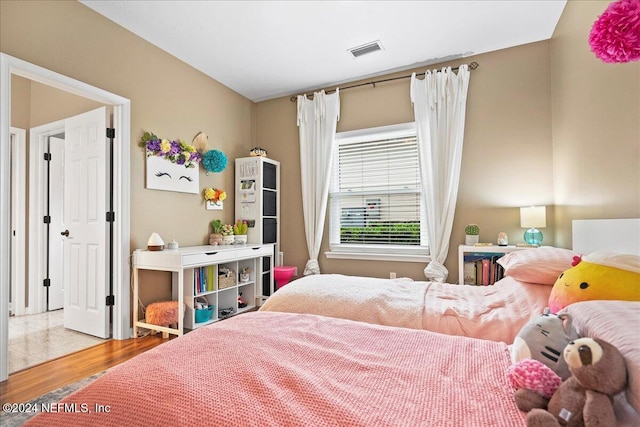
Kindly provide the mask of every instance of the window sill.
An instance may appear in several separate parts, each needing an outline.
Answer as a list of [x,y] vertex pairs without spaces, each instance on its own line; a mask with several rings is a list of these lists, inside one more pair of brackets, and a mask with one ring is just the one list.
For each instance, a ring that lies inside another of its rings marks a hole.
[[330,259],[343,259],[375,261],[411,262],[423,263],[427,263],[431,261],[430,255],[399,254],[385,254],[373,253],[351,252],[341,252],[333,251],[331,252],[325,252],[324,255]]

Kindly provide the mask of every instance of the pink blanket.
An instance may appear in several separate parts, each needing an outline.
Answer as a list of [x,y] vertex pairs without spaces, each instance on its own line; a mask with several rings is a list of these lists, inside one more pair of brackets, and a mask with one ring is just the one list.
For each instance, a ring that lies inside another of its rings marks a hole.
[[502,279],[492,286],[477,286],[415,281],[408,279],[384,279],[330,274],[303,277],[276,291],[261,307],[261,311],[272,311],[316,314],[371,323],[417,329],[423,329],[453,335],[466,336],[504,342],[511,344],[519,331],[528,320],[542,313],[547,304],[551,286],[521,282],[509,277]]
[[[163,344],[112,369],[92,383],[63,400],[63,408],[81,411],[39,414],[26,425],[56,426],[149,425],[185,426],[281,426],[290,425],[313,426],[513,426],[524,425],[524,414],[517,409],[504,371],[510,363],[507,345],[502,343],[448,336],[425,331],[383,326],[306,314],[255,312],[241,315],[197,330]],[[107,408],[109,412],[95,412],[96,405]]]

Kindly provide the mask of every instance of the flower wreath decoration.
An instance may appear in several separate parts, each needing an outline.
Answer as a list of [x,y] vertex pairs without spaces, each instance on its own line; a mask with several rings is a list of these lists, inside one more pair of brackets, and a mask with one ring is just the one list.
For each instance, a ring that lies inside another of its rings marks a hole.
[[625,63],[640,59],[640,0],[617,0],[609,5],[602,15],[595,21],[589,36],[589,44],[596,57],[607,63]]
[[227,198],[227,194],[224,190],[213,188],[206,188],[204,191],[204,196],[205,200],[214,204],[215,205],[219,205],[219,202],[223,202]]
[[201,151],[197,150],[193,145],[190,145],[180,140],[174,140],[162,139],[153,133],[148,131],[143,134],[138,146],[145,147],[147,157],[158,156],[179,165],[183,165],[187,168],[195,168],[202,159]]

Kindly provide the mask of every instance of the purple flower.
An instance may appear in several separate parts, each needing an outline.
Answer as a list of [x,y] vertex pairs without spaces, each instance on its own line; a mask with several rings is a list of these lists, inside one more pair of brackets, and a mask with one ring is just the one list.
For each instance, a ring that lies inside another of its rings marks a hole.
[[149,140],[147,144],[147,150],[152,152],[157,153],[160,151],[160,140]]
[[171,147],[169,151],[170,156],[171,155],[175,155],[181,153],[182,150],[180,145],[179,141],[171,141],[170,143]]

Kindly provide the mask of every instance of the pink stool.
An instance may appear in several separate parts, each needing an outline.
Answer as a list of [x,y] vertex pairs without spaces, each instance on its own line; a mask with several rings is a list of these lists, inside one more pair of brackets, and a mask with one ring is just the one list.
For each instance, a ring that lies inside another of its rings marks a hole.
[[276,266],[273,271],[274,277],[276,284],[276,289],[279,289],[284,286],[287,285],[293,276],[296,268],[291,266]]

